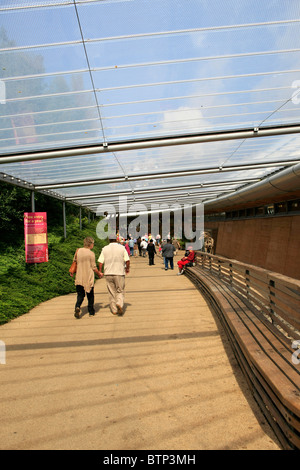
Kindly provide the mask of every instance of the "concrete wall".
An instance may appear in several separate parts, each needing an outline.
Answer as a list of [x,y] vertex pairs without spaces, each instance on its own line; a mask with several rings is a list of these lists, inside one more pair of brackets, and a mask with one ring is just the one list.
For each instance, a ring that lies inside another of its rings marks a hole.
[[205,229],[213,229],[214,233],[217,231],[215,254],[238,260],[246,263],[259,266],[300,280],[300,215],[296,216],[273,217],[263,218],[255,218],[247,220],[224,221],[220,222],[205,222]]

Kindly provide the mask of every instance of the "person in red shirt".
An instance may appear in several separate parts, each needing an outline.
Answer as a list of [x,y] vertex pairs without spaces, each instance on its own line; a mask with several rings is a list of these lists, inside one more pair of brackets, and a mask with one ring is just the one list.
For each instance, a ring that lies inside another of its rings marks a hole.
[[178,274],[179,275],[183,274],[183,267],[187,265],[192,265],[195,259],[195,253],[191,248],[186,252],[186,256],[184,257],[179,261],[177,263],[179,271]]
[[130,252],[129,240],[126,240],[125,244],[125,248],[129,256],[130,256],[131,253]]

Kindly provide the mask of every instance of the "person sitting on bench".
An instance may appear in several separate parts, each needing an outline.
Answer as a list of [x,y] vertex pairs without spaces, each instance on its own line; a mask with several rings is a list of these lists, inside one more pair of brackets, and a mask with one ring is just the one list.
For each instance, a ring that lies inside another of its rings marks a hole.
[[192,267],[195,260],[195,254],[194,250],[190,247],[189,246],[189,250],[186,252],[184,257],[179,261],[177,263],[179,271],[178,274],[179,275],[183,274],[183,268],[186,267]]

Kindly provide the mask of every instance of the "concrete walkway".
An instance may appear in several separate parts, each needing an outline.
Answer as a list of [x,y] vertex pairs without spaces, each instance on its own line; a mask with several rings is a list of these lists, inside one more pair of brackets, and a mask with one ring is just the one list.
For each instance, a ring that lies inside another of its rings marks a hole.
[[126,311],[124,317],[116,317],[110,314],[105,279],[96,281],[96,317],[88,317],[85,299],[82,319],[76,320],[73,315],[76,294],[71,294],[43,303],[27,314],[0,327],[0,339],[6,343],[6,364],[0,364],[0,388],[1,404],[0,449],[170,450],[249,449],[280,449],[276,439],[247,388],[246,382],[236,362],[226,337],[213,313],[201,295],[185,276],[177,276],[177,270],[165,272],[161,259],[156,257],[155,266],[148,266],[145,258],[132,258],[131,272],[126,281]]

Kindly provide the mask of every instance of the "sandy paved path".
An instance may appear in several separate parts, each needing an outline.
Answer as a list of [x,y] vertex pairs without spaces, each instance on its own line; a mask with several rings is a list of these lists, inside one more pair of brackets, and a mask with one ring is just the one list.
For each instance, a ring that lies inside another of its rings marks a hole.
[[6,343],[6,364],[0,364],[0,388],[1,404],[0,449],[75,449],[134,450],[279,449],[277,441],[247,389],[247,385],[231,351],[229,344],[214,315],[201,295],[185,276],[176,276],[176,271],[164,271],[161,260],[156,257],[156,266],[149,267],[144,258],[136,258],[131,260],[132,270],[126,281],[126,312],[122,318],[110,315],[105,279],[96,281],[96,317],[88,317],[85,300],[82,319],[76,320],[73,315],[75,294],[53,299],[40,305],[24,316],[0,327],[0,339]]

